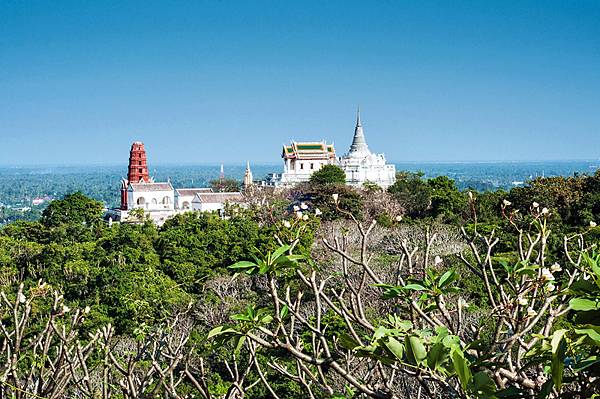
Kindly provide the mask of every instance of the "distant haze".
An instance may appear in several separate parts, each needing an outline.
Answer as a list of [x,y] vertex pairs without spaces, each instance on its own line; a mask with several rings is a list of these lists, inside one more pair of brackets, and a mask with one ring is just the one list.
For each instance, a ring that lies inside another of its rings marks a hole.
[[281,146],[292,139],[333,141],[340,156],[348,150],[352,137],[356,107],[360,104],[366,137],[372,151],[385,153],[390,161],[554,160],[600,159],[600,1],[505,1],[243,1],[98,1],[24,2],[8,0],[0,2],[0,165],[77,164],[126,164],[131,141],[144,140],[152,166],[162,164],[279,163]]

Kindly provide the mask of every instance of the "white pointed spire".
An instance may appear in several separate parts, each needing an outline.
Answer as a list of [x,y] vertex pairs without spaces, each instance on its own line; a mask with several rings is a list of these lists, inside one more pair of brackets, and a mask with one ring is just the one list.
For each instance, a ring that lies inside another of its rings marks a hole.
[[358,107],[357,112],[357,116],[355,130],[352,144],[349,151],[348,156],[353,157],[363,157],[369,155],[370,153],[364,134],[361,122],[360,115],[360,110]]
[[249,189],[253,184],[253,176],[250,167],[249,161],[247,161],[247,164],[243,182],[244,189]]

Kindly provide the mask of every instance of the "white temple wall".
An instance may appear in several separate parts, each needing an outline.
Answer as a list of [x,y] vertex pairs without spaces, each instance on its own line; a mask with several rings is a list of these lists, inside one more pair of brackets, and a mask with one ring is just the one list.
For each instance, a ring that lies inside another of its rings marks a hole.
[[174,210],[174,195],[173,191],[170,190],[166,191],[128,191],[128,210],[139,208],[150,211],[169,210]]

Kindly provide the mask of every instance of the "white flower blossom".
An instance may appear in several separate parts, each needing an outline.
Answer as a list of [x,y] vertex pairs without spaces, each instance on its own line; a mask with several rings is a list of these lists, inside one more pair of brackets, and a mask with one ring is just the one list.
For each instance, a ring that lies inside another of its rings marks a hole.
[[528,303],[528,299],[520,296],[518,298],[518,304],[522,306],[526,306]]
[[403,216],[399,215],[397,216],[396,216],[395,220],[398,222],[402,221],[402,217]]
[[301,219],[303,217],[303,213],[301,211],[297,211],[296,213],[296,217],[299,219]]
[[546,286],[547,291],[551,292],[555,290],[556,286],[554,284],[550,283]]
[[543,267],[541,276],[542,280],[547,281],[554,281],[555,278],[554,277],[551,271],[547,268],[544,268]]
[[583,279],[585,280],[589,280],[590,279],[590,275],[588,273],[584,273],[583,275]]
[[529,308],[528,308],[527,312],[527,316],[532,317],[536,316],[537,314],[536,310],[535,312],[531,307]]
[[307,214],[304,214],[302,217],[303,220],[306,221],[310,218],[309,217]]
[[308,209],[308,205],[304,204],[306,203],[301,203],[300,207],[303,211],[304,210]]
[[19,293],[18,296],[18,301],[21,303],[25,303],[26,301],[26,296],[21,293]]
[[339,194],[335,193],[331,195],[333,196],[332,197],[335,203],[337,203],[339,198]]
[[503,201],[504,206],[509,206],[513,204],[509,201],[505,199]]
[[543,214],[549,214],[549,212],[548,208],[544,207],[541,212]]
[[532,205],[533,207],[534,208],[539,208],[539,203],[535,202],[534,201]]
[[562,268],[559,263],[555,263],[550,267],[550,271],[553,272],[559,272],[563,269]]
[[470,191],[469,190],[468,195],[469,199],[472,200],[473,200],[473,193]]
[[284,227],[289,228],[291,227],[291,223],[288,221],[286,219],[283,223]]
[[294,205],[293,208],[295,212],[300,211],[300,207],[296,205]]
[[434,261],[435,265],[437,265],[443,262],[442,258],[438,256],[435,256]]
[[320,209],[318,208],[316,208],[315,211],[315,215],[318,216],[322,215],[322,213]]
[[84,309],[84,313],[87,314],[91,311],[91,310],[90,306],[86,306]]
[[597,226],[596,222],[592,221],[590,221],[590,227],[592,227],[592,228]]
[[63,304],[62,307],[63,314],[64,313],[68,313],[71,309],[67,306]]

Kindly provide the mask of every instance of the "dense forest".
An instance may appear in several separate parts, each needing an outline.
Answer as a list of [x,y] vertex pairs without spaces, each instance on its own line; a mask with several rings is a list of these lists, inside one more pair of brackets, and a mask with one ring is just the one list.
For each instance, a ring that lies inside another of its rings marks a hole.
[[104,204],[77,191],[49,203],[38,220],[17,220],[0,229],[0,389],[2,396],[20,398],[243,398],[475,398],[592,397],[600,392],[600,226],[600,174],[535,179],[508,191],[460,190],[449,177],[426,178],[420,173],[400,172],[396,183],[386,191],[370,183],[359,189],[345,186],[334,166],[315,173],[310,183],[277,192],[257,190],[247,194],[248,207],[228,207],[224,219],[215,214],[190,212],[178,215],[159,228],[150,222],[108,225],[102,220]]

